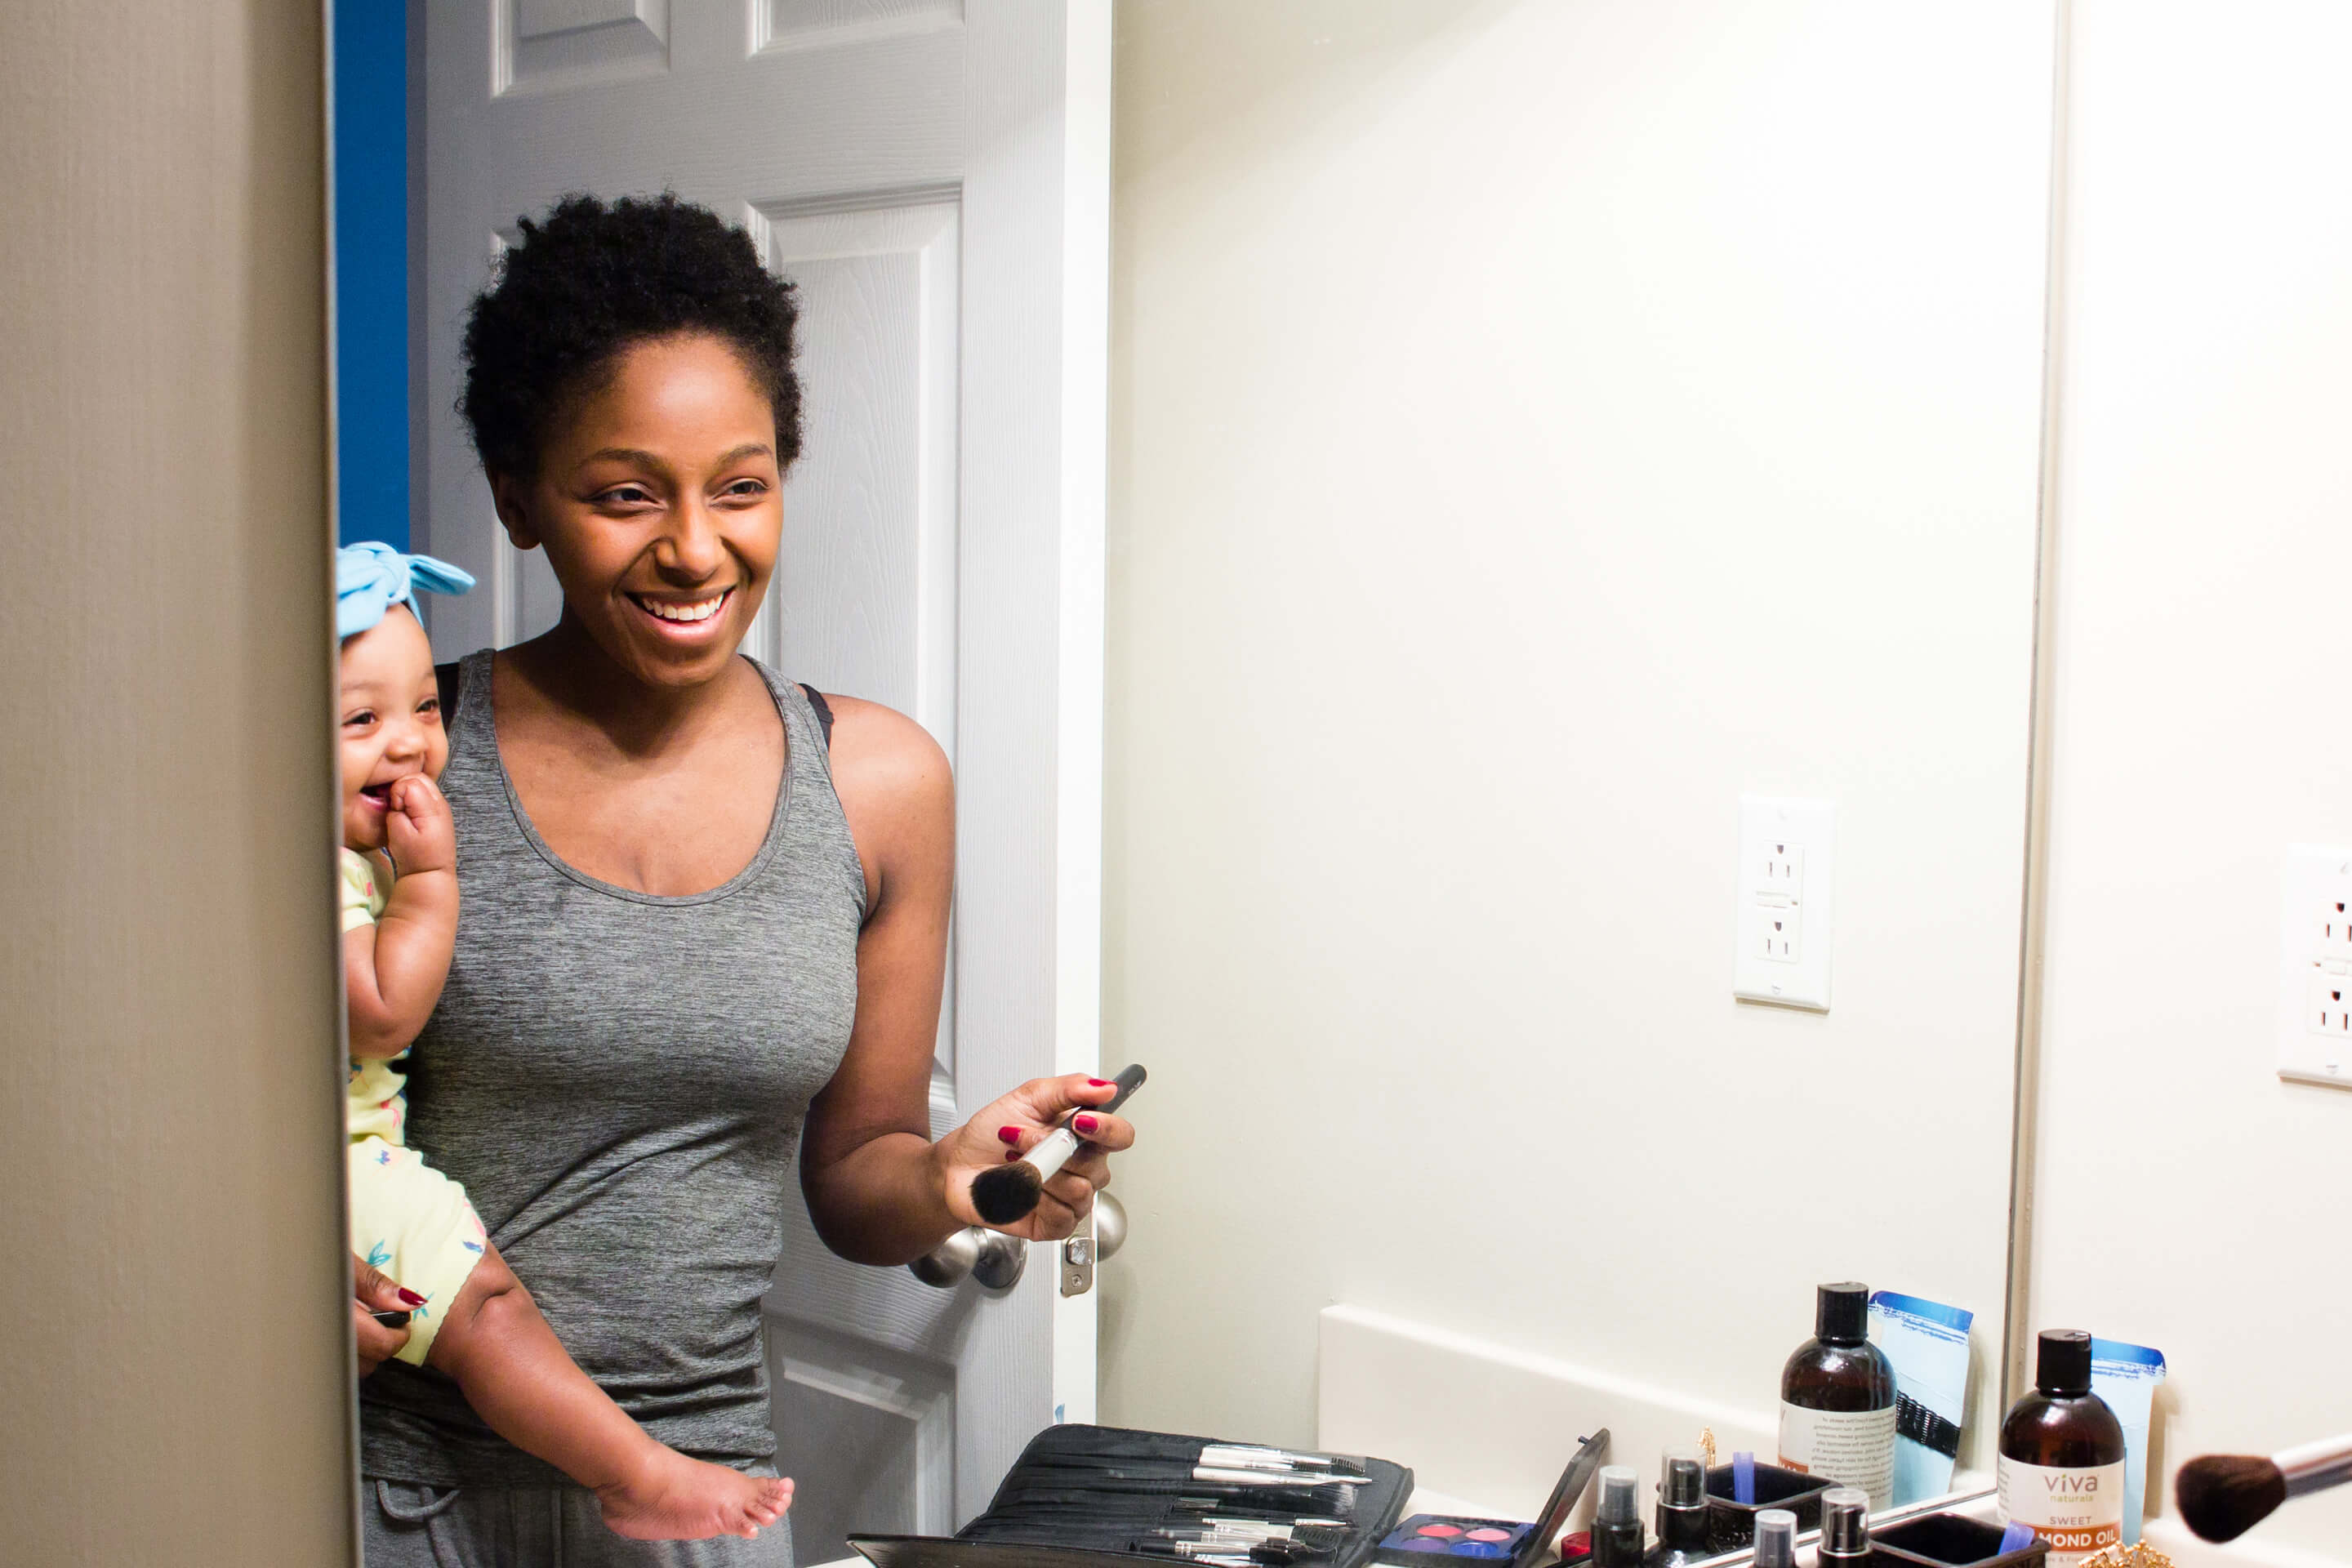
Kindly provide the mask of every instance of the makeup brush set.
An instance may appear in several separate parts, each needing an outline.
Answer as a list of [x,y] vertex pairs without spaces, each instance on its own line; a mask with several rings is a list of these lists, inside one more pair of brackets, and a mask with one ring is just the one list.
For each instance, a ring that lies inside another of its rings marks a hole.
[[1302,1568],[1360,1568],[1401,1517],[1413,1483],[1410,1470],[1384,1460],[1082,1425],[1062,1425],[1039,1433],[1001,1484],[989,1509],[952,1538],[852,1536],[850,1545],[882,1568],[983,1568],[1020,1563],[1083,1568],[1151,1560],[1241,1568],[1297,1563]]

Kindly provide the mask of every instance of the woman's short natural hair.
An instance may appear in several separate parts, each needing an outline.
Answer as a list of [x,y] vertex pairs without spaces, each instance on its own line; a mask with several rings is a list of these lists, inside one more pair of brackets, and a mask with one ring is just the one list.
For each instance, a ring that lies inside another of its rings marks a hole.
[[774,415],[779,468],[790,468],[801,446],[801,397],[793,361],[798,305],[793,286],[765,269],[751,238],[704,207],[666,193],[649,199],[624,197],[609,204],[584,195],[565,195],[540,220],[520,219],[520,242],[508,250],[492,284],[473,301],[462,343],[467,380],[458,405],[486,471],[529,479],[554,422],[600,384],[620,354],[638,342],[686,333],[706,333],[730,345],[769,399]]

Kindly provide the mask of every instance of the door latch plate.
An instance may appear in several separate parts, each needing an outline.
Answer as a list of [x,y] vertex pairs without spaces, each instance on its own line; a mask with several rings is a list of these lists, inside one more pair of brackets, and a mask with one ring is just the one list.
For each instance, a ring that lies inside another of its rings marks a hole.
[[1088,1233],[1071,1236],[1061,1244],[1060,1293],[1066,1298],[1084,1294],[1093,1287],[1095,1274],[1095,1243],[1090,1227]]

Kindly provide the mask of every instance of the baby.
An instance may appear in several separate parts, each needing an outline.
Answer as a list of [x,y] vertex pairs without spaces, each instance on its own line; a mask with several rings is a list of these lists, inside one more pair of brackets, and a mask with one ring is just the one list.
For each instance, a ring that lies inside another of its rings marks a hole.
[[572,1362],[527,1292],[490,1244],[460,1184],[430,1167],[403,1142],[404,1077],[394,1068],[433,1012],[451,964],[458,912],[453,817],[435,782],[448,758],[430,647],[416,613],[413,591],[465,592],[471,576],[432,559],[365,543],[338,552],[339,723],[343,847],[340,855],[351,1060],[347,1106],[352,1250],[394,1279],[415,1305],[399,1359],[446,1372],[494,1431],[596,1492],[607,1527],[639,1540],[751,1536],[785,1514],[793,1484],[689,1458],[648,1436]]

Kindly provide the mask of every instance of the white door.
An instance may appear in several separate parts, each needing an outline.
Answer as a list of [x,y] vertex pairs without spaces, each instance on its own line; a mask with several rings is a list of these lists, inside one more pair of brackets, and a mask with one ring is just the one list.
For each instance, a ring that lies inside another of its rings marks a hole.
[[[740,222],[802,291],[806,444],[784,492],[785,538],[775,584],[748,647],[797,679],[899,707],[929,727],[956,763],[960,804],[957,915],[932,1092],[938,1131],[1029,1076],[1097,1068],[1102,517],[1108,283],[1109,0],[428,0],[425,14],[424,320],[430,510],[420,545],[473,570],[483,587],[433,607],[438,657],[530,637],[552,622],[559,600],[542,558],[507,546],[453,405],[463,310],[515,221],[575,189],[609,196],[671,189]],[[770,1363],[782,1468],[800,1482],[794,1525],[802,1561],[826,1562],[850,1530],[945,1531],[980,1510],[1019,1447],[1048,1421],[1093,1415],[1094,1296],[1062,1299],[1045,1249],[1010,1293],[928,1289],[902,1269],[857,1268],[826,1254],[796,1205],[769,1305]]]

